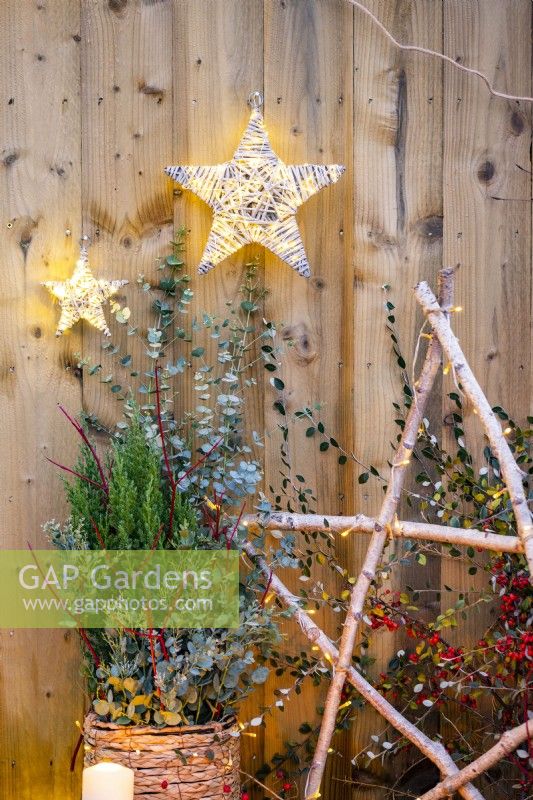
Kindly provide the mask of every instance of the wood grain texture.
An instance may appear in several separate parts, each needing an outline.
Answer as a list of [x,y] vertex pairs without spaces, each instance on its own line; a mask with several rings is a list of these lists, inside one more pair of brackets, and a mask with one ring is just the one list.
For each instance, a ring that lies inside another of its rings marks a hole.
[[[531,352],[529,332],[531,327],[531,106],[492,98],[479,81],[470,80],[446,65],[444,83],[444,173],[443,196],[445,222],[444,263],[456,266],[456,302],[464,309],[451,320],[470,365],[492,405],[502,405],[520,425],[531,412]],[[444,7],[444,44],[447,55],[483,70],[499,89],[512,86],[520,93],[531,93],[531,46],[522,32],[531,26],[531,4],[526,1],[457,2],[446,0]],[[476,591],[486,587],[486,577],[481,569],[475,577],[469,576],[464,562],[447,559],[442,561],[442,582],[456,591],[443,593],[443,606],[451,606],[460,591],[474,599]],[[496,616],[496,606],[486,606],[470,614],[455,636],[455,641],[475,641]],[[465,440],[480,465],[484,441],[479,422],[467,405],[465,413]],[[444,421],[454,405],[448,399],[444,405]],[[445,424],[444,437],[449,442],[452,436]],[[460,714],[451,720],[462,729]],[[450,378],[444,390],[456,390]]]
[[[236,295],[247,260],[258,255],[261,276],[270,292],[265,315],[279,322],[287,350],[282,376],[287,387],[280,398],[267,379],[249,402],[249,428],[274,432],[280,420],[272,404],[281,398],[291,411],[312,400],[325,403],[321,415],[337,440],[384,473],[395,433],[391,400],[400,398],[401,387],[386,328],[385,300],[394,301],[401,351],[410,358],[421,321],[410,290],[421,277],[433,282],[439,266],[459,264],[456,298],[465,311],[453,321],[465,350],[490,399],[508,408],[519,422],[531,411],[531,107],[491,98],[482,82],[426,56],[401,53],[386,40],[367,16],[339,0],[6,0],[0,4],[0,250],[1,256],[0,429],[8,458],[4,460],[0,548],[41,541],[40,524],[51,516],[62,517],[57,476],[43,461],[46,452],[68,463],[77,444],[54,409],[59,399],[75,412],[81,406],[111,425],[121,413],[120,404],[98,377],[80,379],[74,354],[81,351],[127,389],[131,378],[101,351],[101,335],[81,324],[61,340],[52,338],[58,313],[39,281],[69,276],[82,231],[92,236],[91,263],[97,275],[130,280],[123,295],[140,330],[148,324],[147,300],[134,287],[139,272],[153,277],[156,258],[166,253],[175,224],[188,227],[187,260],[192,275],[210,231],[211,211],[190,193],[180,193],[162,170],[167,164],[214,163],[230,158],[248,119],[247,97],[253,89],[265,90],[265,120],[274,149],[287,162],[345,163],[348,169],[340,182],[315,196],[297,213],[313,275],[308,283],[273,256],[252,245],[193,282],[196,312],[224,313],[226,300]],[[7,800],[78,800],[80,786],[67,769],[82,705],[76,640],[53,632],[0,632],[0,795]],[[501,90],[531,93],[531,5],[523,0],[366,0],[367,5],[400,40],[430,47],[484,70]],[[383,495],[377,482],[357,483],[359,468],[337,468],[335,451],[320,455],[317,441],[304,439],[303,426],[291,431],[291,466],[316,490],[319,508],[330,513],[376,513]],[[388,784],[398,775],[349,763],[384,725],[365,708],[350,735],[336,737],[323,798],[377,800],[384,792],[361,783]],[[252,773],[288,740],[298,740],[302,721],[318,722],[319,695],[308,689],[253,738],[243,739],[243,769]],[[464,591],[474,585],[463,567],[445,562],[399,572],[393,584],[443,582]],[[342,556],[353,575],[360,564],[365,541],[342,538]],[[405,642],[388,634],[375,637],[372,655],[383,662]],[[112,321],[113,341],[137,360],[141,342]],[[279,451],[273,439],[266,449],[266,484],[279,484]],[[255,716],[259,705],[272,703],[273,682],[255,694],[243,710],[243,719]],[[191,382],[184,380],[175,412],[191,407]],[[481,451],[483,439],[469,417],[466,438]],[[436,400],[430,417],[439,424],[450,409]],[[482,622],[478,616],[463,629],[472,640]],[[334,639],[339,617],[322,619]],[[437,611],[431,599],[425,614]],[[291,685],[284,675],[276,685]]]
[[[402,380],[386,327],[387,320],[386,301],[393,302],[396,334],[411,377],[413,368],[412,357],[421,321],[413,306],[412,286],[424,276],[433,281],[442,259],[442,65],[432,59],[421,64],[419,57],[399,51],[375,28],[370,20],[356,10],[354,48],[354,129],[355,293],[355,351],[353,364],[355,437],[355,451],[365,464],[372,464],[386,477],[396,434],[392,401],[402,402]],[[442,5],[424,0],[389,2],[378,0],[367,5],[399,40],[439,50],[442,42]],[[364,755],[353,769],[354,797],[371,798],[380,794],[371,783],[392,783],[403,769],[396,759],[394,775],[374,764],[370,771],[382,773],[379,781],[370,773]],[[439,565],[430,563],[427,571],[414,567],[395,568],[390,588],[397,589],[408,583],[422,588],[433,579],[438,587]],[[353,756],[365,751],[371,736],[384,728],[374,711],[367,710],[354,730],[351,744]],[[375,515],[382,501],[382,490],[377,480],[355,486],[356,509]],[[371,654],[379,664],[386,664],[401,645],[399,636],[374,635]],[[352,568],[356,573],[367,543],[353,539]],[[396,544],[396,556],[401,556],[402,544]]]
[[[76,374],[74,353],[80,346],[77,332],[57,342],[54,337],[58,314],[39,282],[69,276],[75,259],[80,226],[80,199],[79,10],[77,1],[54,2],[46,5],[8,0],[0,6],[0,183],[1,255],[0,430],[3,445],[0,544],[2,549],[46,546],[41,523],[65,513],[57,474],[44,456],[61,454],[61,460],[72,457],[75,443],[65,435],[65,423],[55,406],[59,399],[74,410],[80,406],[80,386]],[[75,796],[77,782],[67,766],[78,735],[74,722],[83,713],[77,634],[58,631],[4,630],[0,634],[0,793],[3,798],[35,799],[35,786],[50,798]]]
[[[173,235],[173,203],[172,188],[161,170],[172,158],[174,113],[172,60],[173,38],[173,0],[151,3],[135,0],[125,3],[82,0],[82,196],[84,231],[93,242],[89,255],[94,271],[105,278],[126,278],[131,282],[116,298],[130,306],[132,319],[142,335],[153,318],[149,300],[135,285],[138,275],[143,273],[150,282],[157,282],[157,258],[170,252],[170,241]],[[85,410],[98,416],[104,424],[112,425],[122,413],[118,392],[115,396],[94,377],[84,380],[83,402]],[[101,349],[102,336],[85,326],[83,354],[94,363],[103,365],[101,376],[114,375],[112,383],[122,386],[125,391],[139,382],[129,377],[130,369],[123,369]],[[142,336],[128,336],[126,328],[112,323],[113,342],[119,346],[121,355],[131,354],[133,369],[146,366]]]
[[[305,2],[268,0],[265,5],[265,116],[273,148],[286,163],[343,163],[348,169],[338,183],[317,194],[298,211],[298,220],[313,275],[307,282],[272,255],[266,252],[266,283],[270,292],[267,312],[279,325],[286,349],[280,373],[286,387],[280,394],[265,380],[265,427],[272,432],[283,421],[273,404],[280,399],[289,413],[320,402],[325,406],[321,414],[332,434],[350,448],[352,443],[352,419],[349,400],[352,390],[351,364],[353,335],[352,206],[352,160],[351,155],[353,10],[347,5],[333,0]],[[348,476],[337,464],[338,451],[332,448],[325,454],[318,452],[319,439],[305,439],[306,424],[289,422],[290,478],[298,486],[296,475],[301,473],[318,498],[313,507],[344,512],[352,508]],[[301,739],[297,729],[305,721],[315,726],[320,720],[318,709],[324,698],[309,684],[300,696],[291,700],[268,732],[265,758],[283,750],[285,741]],[[348,797],[350,792],[341,782],[350,772],[349,758],[331,757],[327,779],[338,798]],[[266,447],[267,485],[281,487],[278,436]],[[318,616],[335,639],[338,634],[339,615]],[[316,581],[325,580],[330,591],[334,589],[330,570],[315,570]],[[300,590],[294,575],[286,575],[290,587]],[[292,492],[292,507],[297,508],[296,492]],[[344,750],[340,737],[333,745]],[[301,639],[303,652],[308,646]]]
[[[248,122],[250,110],[247,102],[251,91],[263,91],[263,0],[227,0],[222,4],[216,0],[199,3],[194,0],[184,0],[174,4],[174,144],[172,164],[215,164],[230,160]],[[183,192],[167,177],[168,184],[176,188],[175,225],[189,230],[186,242],[186,259],[195,296],[186,326],[197,316],[201,319],[204,311],[223,319],[228,317],[227,303],[237,301],[247,262],[258,258],[258,280],[264,281],[264,257],[262,247],[251,245],[236,253],[205,275],[199,277],[196,271],[210,231],[212,213],[208,206],[190,192]],[[259,728],[255,736],[242,736],[242,758],[247,772],[254,773],[264,762],[264,730]],[[248,431],[263,429],[263,398],[259,390],[246,390],[246,422]],[[197,406],[197,396],[192,387],[192,376],[186,373],[180,383],[176,406],[178,416]],[[241,714],[242,720],[251,720],[257,713],[257,707],[265,702],[265,687],[259,687],[251,699],[243,705]],[[202,336],[206,363],[216,364],[217,341]],[[252,360],[258,356],[259,344],[246,359]]]

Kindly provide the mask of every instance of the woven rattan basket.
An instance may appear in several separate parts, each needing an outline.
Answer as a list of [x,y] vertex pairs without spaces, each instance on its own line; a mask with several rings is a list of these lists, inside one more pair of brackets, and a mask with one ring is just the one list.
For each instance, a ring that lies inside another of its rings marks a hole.
[[239,766],[240,762],[238,729],[234,720],[206,725],[157,728],[137,726],[126,727],[99,721],[94,714],[88,713],[84,726],[85,754],[85,767],[104,760],[109,760],[132,768],[135,772],[135,786],[134,797],[146,800],[207,800],[216,799],[236,800],[240,796]]

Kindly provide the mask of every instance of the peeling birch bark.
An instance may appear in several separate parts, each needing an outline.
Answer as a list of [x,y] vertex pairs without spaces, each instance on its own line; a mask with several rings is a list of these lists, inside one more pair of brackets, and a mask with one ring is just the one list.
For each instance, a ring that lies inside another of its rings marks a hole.
[[[448,752],[440,742],[435,742],[410,722],[387,701],[354,667],[350,666],[346,672],[346,679],[367,702],[404,737],[413,744],[438,767],[442,774],[447,777],[453,777],[460,772]],[[300,606],[300,601],[271,570],[265,559],[257,552],[250,541],[244,544],[244,551],[261,571],[270,585],[269,589],[278,597],[285,607],[293,611],[293,616],[308,639],[322,651],[326,660],[334,665],[338,662],[339,650],[329,638]],[[465,782],[458,791],[465,800],[484,800],[483,795],[472,785]]]
[[[356,637],[366,597],[376,574],[389,534],[388,530],[394,521],[408,467],[418,436],[418,431],[422,422],[429,395],[440,366],[442,352],[439,340],[435,334],[430,341],[418,380],[415,384],[413,400],[406,419],[399,445],[393,458],[389,481],[381,509],[374,526],[374,530],[357,580],[351,592],[350,602],[341,637],[338,658],[325,703],[322,724],[307,782],[305,794],[306,800],[313,800],[320,796],[320,788],[328,752],[334,732],[341,694],[352,659]],[[453,292],[453,270],[441,270],[439,274],[439,295],[443,308],[451,307]]]
[[[450,526],[395,520],[388,531],[392,537],[452,544],[459,546],[470,546],[497,552],[519,553],[524,551],[523,544],[518,537],[470,529],[455,528]],[[265,523],[256,515],[246,515],[242,521],[252,530],[284,530],[308,532],[317,531],[343,534],[373,534],[377,519],[361,514],[350,516],[337,516],[317,514],[301,514],[285,512],[273,512]]]
[[512,752],[523,742],[528,738],[529,734],[533,732],[533,721],[529,723],[525,722],[521,725],[504,733],[496,744],[482,755],[462,769],[458,773],[443,780],[432,789],[420,796],[417,800],[439,800],[452,794],[468,781],[474,779]]
[[415,295],[455,371],[464,392],[475,409],[484,428],[492,449],[500,464],[503,479],[509,494],[516,522],[518,535],[523,544],[530,574],[533,578],[533,520],[529,510],[522,483],[523,474],[516,462],[498,421],[471,369],[451,328],[447,315],[426,282],[420,282],[415,289]]

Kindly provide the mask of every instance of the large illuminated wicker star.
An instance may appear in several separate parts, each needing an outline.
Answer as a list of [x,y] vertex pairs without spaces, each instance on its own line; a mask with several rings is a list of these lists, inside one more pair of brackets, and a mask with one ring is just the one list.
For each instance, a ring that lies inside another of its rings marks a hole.
[[261,112],[254,107],[247,127],[231,161],[222,164],[209,166],[169,166],[164,171],[183,187],[190,190],[207,203],[214,211],[213,223],[198,271],[203,274],[248,243],[256,242],[268,248],[303,276],[309,277],[311,273],[295,215],[297,209],[314,194],[339,179],[345,168],[339,165],[287,165],[272,151]]
[[47,281],[42,283],[58,301],[61,307],[61,313],[56,332],[56,336],[60,336],[82,318],[107,336],[111,336],[104,314],[102,306],[110,298],[123,286],[127,284],[128,280],[117,280],[109,281],[95,278],[89,266],[87,248],[83,243],[72,277],[64,281]]

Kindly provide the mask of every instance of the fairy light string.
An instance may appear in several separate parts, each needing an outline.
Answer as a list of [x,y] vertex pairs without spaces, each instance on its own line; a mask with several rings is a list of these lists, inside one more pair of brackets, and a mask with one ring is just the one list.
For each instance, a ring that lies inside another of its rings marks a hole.
[[345,170],[345,166],[309,164],[286,165],[271,148],[261,109],[264,99],[260,92],[253,92],[250,96],[251,115],[247,127],[231,160],[222,164],[206,166],[169,166],[164,171],[175,181],[198,196],[212,208],[214,215],[211,230],[198,269],[199,274],[205,273],[247,244],[257,243],[267,248],[304,277],[310,277],[311,271],[295,215],[298,208],[320,190],[338,181]]
[[123,287],[128,284],[128,280],[113,280],[97,279],[92,272],[89,264],[88,253],[89,237],[84,236],[81,241],[80,255],[76,263],[72,276],[64,281],[47,281],[42,284],[59,303],[61,312],[55,335],[59,337],[80,320],[84,320],[109,337],[111,334],[103,310],[103,306],[109,299],[112,311],[120,311],[120,305],[110,299]]

